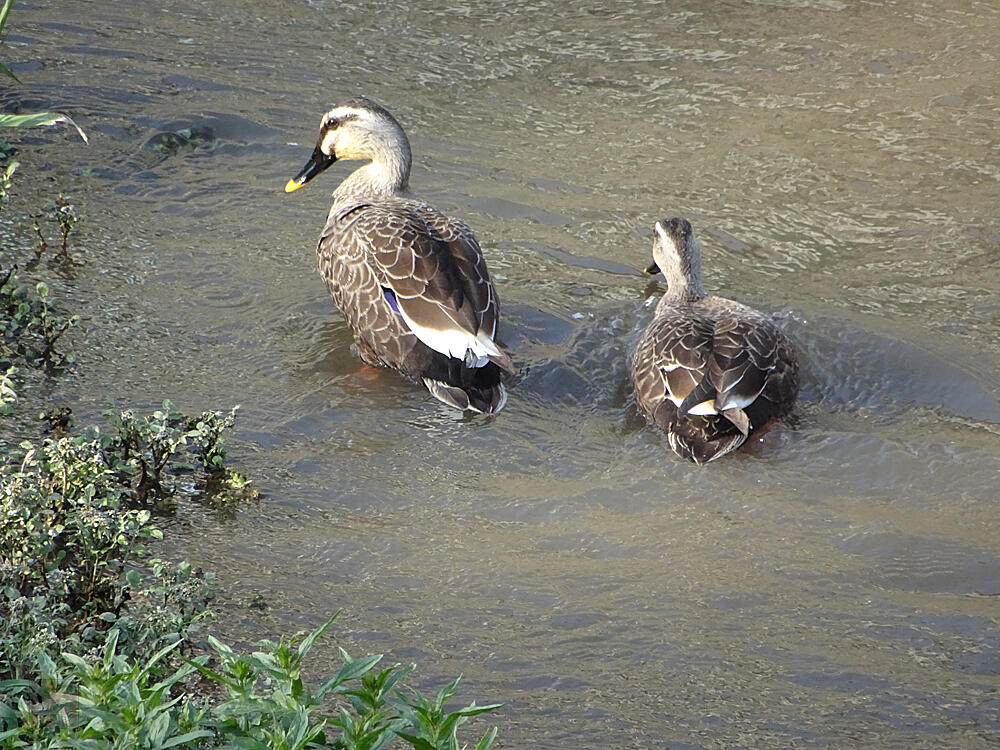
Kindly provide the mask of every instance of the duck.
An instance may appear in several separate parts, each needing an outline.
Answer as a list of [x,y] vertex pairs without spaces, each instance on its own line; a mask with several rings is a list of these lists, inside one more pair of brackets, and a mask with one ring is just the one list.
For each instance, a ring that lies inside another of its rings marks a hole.
[[656,305],[654,317],[641,336],[630,368],[638,407],[645,418],[665,432],[670,448],[679,456],[700,465],[713,461],[737,449],[755,432],[790,413],[798,391],[799,370],[794,345],[769,317],[746,305],[706,292],[701,275],[701,250],[688,220],[679,217],[654,223],[653,264],[644,269],[648,275],[663,274],[668,288]]
[[412,196],[409,185],[412,158],[410,143],[400,123],[383,106],[365,97],[354,97],[323,114],[315,147],[303,169],[284,186],[287,194],[299,189],[339,160],[367,161],[344,178],[333,192],[333,202],[317,246],[318,268],[336,307],[341,311],[353,334],[356,351],[365,364],[390,368],[423,385],[438,400],[457,409],[489,414],[501,411],[507,399],[502,377],[514,371],[512,359],[496,339],[501,306],[481,248],[469,225]]

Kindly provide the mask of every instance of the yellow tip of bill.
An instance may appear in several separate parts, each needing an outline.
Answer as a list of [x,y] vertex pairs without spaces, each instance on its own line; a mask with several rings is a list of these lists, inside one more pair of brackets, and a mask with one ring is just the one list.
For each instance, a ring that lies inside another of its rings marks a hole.
[[290,179],[285,187],[285,192],[288,193],[292,192],[302,187],[305,183],[298,182],[294,179]]

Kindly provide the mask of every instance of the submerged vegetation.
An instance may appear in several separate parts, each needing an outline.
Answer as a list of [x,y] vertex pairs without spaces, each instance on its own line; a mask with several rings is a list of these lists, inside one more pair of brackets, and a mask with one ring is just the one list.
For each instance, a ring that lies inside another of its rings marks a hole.
[[[214,574],[152,557],[150,547],[163,537],[155,519],[190,500],[236,508],[260,497],[252,482],[227,464],[223,433],[233,426],[236,410],[184,415],[168,401],[148,415],[124,408],[106,411],[107,424],[72,432],[72,410],[19,396],[23,373],[56,380],[70,369],[75,359],[64,344],[80,317],[58,310],[44,281],[25,282],[6,248],[0,248],[0,499],[0,748],[189,748],[212,747],[363,750],[408,746],[421,750],[459,750],[458,729],[472,717],[498,707],[471,705],[448,711],[459,681],[455,679],[431,698],[403,684],[416,665],[382,666],[382,654],[355,658],[338,648],[340,667],[329,679],[312,681],[304,677],[303,663],[336,616],[307,635],[262,642],[255,652],[239,653],[204,631],[214,594]],[[79,215],[61,194],[31,219],[38,242],[36,258],[50,246],[65,258]],[[0,141],[0,216],[6,204],[18,164],[13,146]],[[0,114],[0,128],[73,122],[61,114]],[[13,0],[1,0],[0,35],[5,27]],[[498,731],[492,727],[474,748],[488,750]],[[58,225],[58,244],[48,242],[43,222]],[[24,417],[29,406],[44,409],[37,422]],[[17,78],[0,62],[0,75]]]

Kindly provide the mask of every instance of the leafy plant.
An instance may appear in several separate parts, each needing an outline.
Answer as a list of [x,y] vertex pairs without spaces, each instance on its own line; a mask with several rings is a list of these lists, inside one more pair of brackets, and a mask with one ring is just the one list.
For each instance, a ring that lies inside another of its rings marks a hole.
[[56,347],[60,338],[71,328],[79,324],[79,316],[64,317],[53,311],[49,301],[49,287],[43,281],[31,286],[21,283],[16,275],[16,267],[12,267],[5,272],[0,270],[0,355],[8,359],[19,358],[34,366],[44,368],[50,372],[58,370],[72,363],[72,355],[60,353]]
[[[13,4],[13,0],[4,0],[3,4],[0,7],[0,37],[2,37],[8,18],[10,10]],[[4,74],[16,81],[19,82],[16,76],[2,63],[0,63],[0,73]]]
[[69,236],[80,219],[73,206],[60,194],[55,200],[49,202],[43,209],[41,213],[32,215],[33,223],[33,228],[38,238],[37,254],[41,255],[50,246],[41,227],[41,222],[45,220],[57,224],[59,228],[59,253],[64,256],[68,256],[68,246]]
[[[415,666],[375,669],[382,655],[353,659],[340,649],[343,664],[333,676],[312,690],[302,676],[303,663],[318,639],[330,626],[336,615],[306,637],[263,642],[253,653],[238,653],[213,637],[208,638],[217,666],[209,667],[210,655],[178,659],[179,641],[134,657],[122,652],[119,629],[111,629],[98,649],[85,656],[66,651],[53,658],[42,654],[31,677],[0,681],[0,740],[8,747],[27,745],[56,747],[129,748],[203,747],[205,742],[228,747],[291,750],[381,750],[401,741],[418,750],[459,750],[457,728],[471,717],[498,707],[472,705],[447,713],[443,704],[454,695],[457,679],[431,700],[412,690],[404,700],[397,687]],[[199,698],[191,691],[196,672],[224,693]],[[478,744],[476,750],[488,750],[497,732],[493,727]]]
[[186,459],[191,451],[206,474],[205,488],[208,494],[223,501],[256,498],[257,494],[250,481],[223,464],[226,454],[222,433],[233,425],[237,406],[226,415],[217,411],[207,411],[195,418],[188,417],[174,410],[173,404],[168,400],[163,402],[163,408],[146,417],[137,415],[131,410],[104,412],[111,421],[117,434],[104,442],[105,454],[110,465],[118,471],[123,481],[131,485],[135,502],[144,503],[150,499],[169,497],[176,494],[173,479],[179,471],[190,472],[196,468]]
[[[309,748],[334,748],[348,750],[380,750],[400,738],[418,750],[460,750],[456,730],[472,716],[497,709],[500,704],[469,706],[447,714],[443,704],[453,696],[459,680],[455,680],[431,700],[412,689],[405,698],[397,687],[416,665],[390,667],[374,672],[383,655],[355,659],[339,648],[343,664],[336,674],[312,691],[301,677],[303,663],[316,641],[336,619],[336,615],[300,641],[262,642],[261,649],[250,654],[239,654],[210,636],[209,643],[221,662],[218,671],[192,659],[187,663],[212,680],[227,687],[228,698],[212,708],[216,731],[236,746],[251,748],[286,748],[290,750]],[[485,733],[476,750],[488,750],[497,732],[495,728]],[[342,698],[335,715],[326,715],[322,708],[333,698]]]
[[207,712],[199,701],[182,692],[172,697],[170,691],[194,669],[186,663],[172,669],[168,661],[179,642],[164,647],[144,659],[134,659],[120,653],[118,647],[119,630],[112,630],[107,635],[102,649],[89,659],[67,651],[52,659],[46,655],[39,659],[37,680],[10,680],[0,683],[0,691],[12,697],[0,704],[0,719],[5,727],[0,737],[9,747],[24,746],[29,742],[36,746],[149,748],[196,747],[198,741],[215,736],[209,728],[197,728]]
[[[461,678],[457,678],[439,692],[434,700],[429,700],[416,691],[410,691],[409,695],[401,695],[400,711],[407,724],[417,730],[417,735],[400,731],[399,735],[411,743],[416,750],[460,750],[457,734],[458,728],[472,717],[498,708],[500,704],[477,706],[475,702],[464,708],[448,713],[445,709],[445,704],[454,694]],[[491,747],[497,733],[497,728],[495,727],[486,733],[476,746],[476,750],[487,750]]]
[[[18,676],[40,652],[53,654],[68,643],[90,644],[113,625],[135,652],[147,644],[183,639],[206,612],[214,580],[184,563],[173,566],[158,560],[150,561],[151,577],[144,580],[136,567],[148,540],[162,537],[152,524],[151,503],[175,499],[180,491],[174,479],[181,471],[189,478],[197,465],[210,460],[217,471],[224,471],[221,431],[232,424],[233,413],[206,412],[196,419],[177,413],[167,401],[163,410],[141,418],[130,412],[120,412],[109,435],[92,428],[79,435],[21,443],[21,458],[0,461],[0,647],[0,676]],[[197,491],[189,482],[183,486],[186,493]]]
[[10,365],[0,376],[0,415],[9,415],[13,410],[13,406],[17,401],[17,394],[14,388],[13,376],[17,373],[17,366]]
[[9,646],[0,657],[0,674],[18,675],[29,660],[66,637],[85,635],[102,620],[115,619],[126,599],[122,583],[127,559],[142,552],[141,541],[160,537],[160,532],[151,526],[149,510],[123,507],[125,492],[102,456],[98,440],[90,434],[74,438],[46,439],[37,446],[23,442],[24,455],[18,467],[6,466],[0,478],[0,574],[5,601],[0,600],[0,640]]
[[5,165],[0,164],[0,209],[1,211],[8,201],[8,194],[12,186],[12,178],[14,173],[20,165],[17,160],[11,160]]

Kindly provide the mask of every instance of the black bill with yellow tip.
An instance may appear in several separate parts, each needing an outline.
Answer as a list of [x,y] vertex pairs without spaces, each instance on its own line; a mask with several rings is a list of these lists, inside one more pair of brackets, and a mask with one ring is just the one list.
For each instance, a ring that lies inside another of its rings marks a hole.
[[649,275],[655,275],[661,273],[661,270],[655,262],[650,265],[644,269],[643,273]]
[[327,155],[317,146],[314,150],[309,160],[297,176],[288,181],[285,187],[285,192],[292,192],[296,190],[312,179],[327,168],[337,160],[335,155]]

